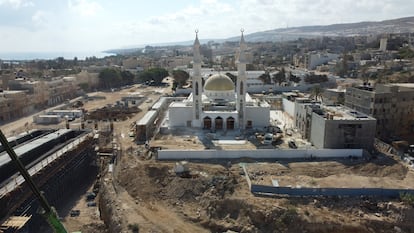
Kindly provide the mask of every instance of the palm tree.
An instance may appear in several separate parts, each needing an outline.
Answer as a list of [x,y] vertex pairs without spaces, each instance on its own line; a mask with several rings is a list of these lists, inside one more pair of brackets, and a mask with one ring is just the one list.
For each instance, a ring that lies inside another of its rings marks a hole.
[[316,85],[312,87],[310,91],[310,96],[313,100],[318,101],[318,100],[322,101],[323,99],[322,94],[323,96],[323,91],[325,90],[318,85]]
[[273,74],[272,79],[276,84],[277,82],[280,87],[281,83],[286,81],[285,70],[283,69],[277,73]]
[[289,75],[289,81],[296,83],[299,83],[301,80],[301,78],[292,74],[292,72],[290,72]]
[[262,81],[264,85],[265,84],[269,84],[271,83],[271,79],[269,74],[266,70],[266,72],[259,76],[258,79]]

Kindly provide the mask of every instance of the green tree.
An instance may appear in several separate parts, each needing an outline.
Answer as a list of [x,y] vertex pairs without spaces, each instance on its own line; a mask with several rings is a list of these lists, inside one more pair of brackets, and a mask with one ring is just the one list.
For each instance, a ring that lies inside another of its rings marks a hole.
[[173,78],[177,85],[177,87],[181,87],[184,86],[189,78],[189,73],[183,70],[173,70],[172,74],[173,76]]
[[398,54],[401,60],[402,59],[409,59],[414,58],[414,51],[409,47],[404,47],[399,49]]
[[299,83],[301,80],[301,78],[292,74],[292,72],[290,72],[289,75],[289,81],[296,83]]
[[121,76],[119,70],[112,68],[105,68],[100,72],[98,76],[99,80],[99,87],[105,89],[109,89],[115,87],[119,87],[121,82]]
[[323,98],[322,97],[324,91],[323,88],[322,89],[319,85],[315,85],[317,86],[312,87],[310,91],[310,96],[313,100],[317,101],[321,100],[321,102]]
[[271,78],[269,72],[266,71],[266,72],[259,76],[258,79],[262,81],[264,85],[265,84],[271,84]]
[[133,74],[129,71],[121,71],[120,75],[122,80],[122,84],[125,85],[129,85],[134,83],[135,75]]
[[328,81],[328,79],[327,75],[323,74],[324,75],[308,74],[304,77],[306,78],[303,80],[307,83],[312,84],[326,82]]
[[169,75],[168,71],[162,68],[151,68],[139,74],[138,79],[141,82],[152,82],[156,85],[160,85],[161,84],[163,79]]
[[276,84],[277,82],[280,87],[281,83],[286,81],[286,77],[285,70],[286,69],[282,68],[283,69],[275,74],[273,74],[272,79]]
[[56,65],[55,69],[56,68],[58,69],[62,69],[66,68],[66,63],[64,58],[63,57],[59,57],[55,59]]

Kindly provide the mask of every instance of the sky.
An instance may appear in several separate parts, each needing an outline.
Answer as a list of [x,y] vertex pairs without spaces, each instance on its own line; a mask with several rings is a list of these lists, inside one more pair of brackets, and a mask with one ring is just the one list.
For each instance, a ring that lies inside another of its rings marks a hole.
[[39,52],[98,51],[157,43],[186,41],[195,39],[195,29],[199,29],[199,39],[226,38],[239,35],[242,27],[247,35],[254,32],[279,28],[313,25],[325,25],[337,23],[349,23],[363,21],[377,21],[403,17],[414,16],[414,1],[409,0],[261,0],[145,0],[20,0],[0,0],[0,53],[9,52]]

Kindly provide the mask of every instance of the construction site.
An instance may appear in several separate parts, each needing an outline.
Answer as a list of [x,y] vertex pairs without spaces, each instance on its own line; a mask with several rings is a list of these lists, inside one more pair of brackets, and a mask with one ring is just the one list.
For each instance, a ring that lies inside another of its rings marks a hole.
[[[365,153],[360,156],[324,157],[313,156],[296,158],[277,158],[277,153],[296,153],[313,150],[293,132],[281,131],[271,143],[264,143],[267,130],[246,132],[234,131],[209,131],[190,128],[167,129],[162,123],[169,103],[169,87],[135,86],[115,92],[96,92],[67,104],[66,110],[82,110],[84,116],[51,124],[34,123],[31,116],[1,126],[17,154],[21,157],[34,180],[57,211],[63,224],[68,232],[250,232],[358,232],[362,233],[387,232],[414,232],[414,198],[413,191],[414,173],[412,167],[402,161],[391,146],[381,142],[375,142],[376,153]],[[21,178],[11,165],[5,153],[1,152],[0,232],[53,232],[38,212],[38,204]],[[214,150],[216,154],[235,153],[242,150],[247,154],[268,154],[276,156],[262,159],[246,156],[229,159],[159,159],[163,152],[186,151],[207,151]],[[289,143],[293,138],[300,148],[293,148]],[[272,192],[276,188],[287,190],[285,194]]]

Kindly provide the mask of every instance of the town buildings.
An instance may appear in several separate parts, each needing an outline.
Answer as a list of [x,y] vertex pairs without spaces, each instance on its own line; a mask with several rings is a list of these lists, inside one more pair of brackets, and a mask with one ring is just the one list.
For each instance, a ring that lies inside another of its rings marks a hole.
[[317,66],[323,65],[326,64],[331,61],[338,60],[340,55],[336,54],[327,52],[321,52],[314,51],[301,55],[294,55],[293,58],[293,64],[297,67],[302,67],[311,70],[315,70]]
[[31,113],[35,110],[39,110],[49,106],[53,106],[80,95],[78,84],[77,86],[76,78],[70,77],[59,77],[48,80],[34,81],[20,78],[8,80],[8,90],[1,90],[0,95],[0,122],[13,120]]
[[413,143],[414,121],[414,85],[407,83],[405,84],[378,84],[374,87],[369,85],[364,85],[346,88],[345,105],[356,110],[369,115],[377,119],[376,136],[384,140],[403,139]]
[[29,97],[26,93],[26,91],[18,91],[0,90],[0,122],[9,121],[15,119],[31,112],[33,108],[29,103],[31,102]]

